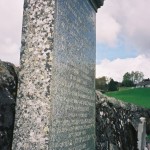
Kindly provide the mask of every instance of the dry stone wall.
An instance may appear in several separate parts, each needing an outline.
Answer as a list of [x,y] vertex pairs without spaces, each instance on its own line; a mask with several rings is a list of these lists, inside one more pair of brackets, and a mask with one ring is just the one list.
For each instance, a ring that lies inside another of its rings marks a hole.
[[13,64],[5,62],[0,61],[0,150],[11,150],[12,141],[13,133],[14,119],[15,107],[15,103],[17,91],[17,83],[18,81],[16,68]]
[[97,135],[96,148],[98,150],[136,150],[138,149],[137,140],[138,135],[137,130],[138,132],[138,126],[140,122],[140,117],[145,117],[147,122],[147,134],[150,134],[149,131],[149,126],[150,126],[149,122],[150,114],[150,110],[144,109],[131,104],[122,102],[113,98],[108,97],[104,95],[99,92],[96,92],[97,97],[96,98],[96,137]]

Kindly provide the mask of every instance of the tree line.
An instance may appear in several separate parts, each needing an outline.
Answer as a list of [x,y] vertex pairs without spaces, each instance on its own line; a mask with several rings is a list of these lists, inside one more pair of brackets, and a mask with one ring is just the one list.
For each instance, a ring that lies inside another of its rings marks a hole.
[[95,84],[96,82],[95,86],[96,84],[96,89],[101,90],[103,92],[111,91],[115,91],[119,90],[119,87],[133,87],[137,85],[135,84],[137,84],[143,80],[144,76],[143,72],[137,71],[133,71],[131,72],[127,72],[123,75],[122,80],[122,82],[115,81],[111,78],[109,78],[105,76],[98,78],[97,77]]

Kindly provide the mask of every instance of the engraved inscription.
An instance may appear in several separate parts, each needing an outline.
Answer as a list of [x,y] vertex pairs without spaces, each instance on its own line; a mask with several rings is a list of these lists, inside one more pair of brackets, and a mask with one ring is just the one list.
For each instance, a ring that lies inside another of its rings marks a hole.
[[55,27],[54,63],[53,74],[53,79],[54,89],[52,89],[53,101],[52,128],[51,137],[51,141],[52,149],[57,150],[57,149],[66,150],[80,150],[84,149],[88,150],[94,150],[95,144],[95,92],[94,88],[95,68],[95,12],[91,4],[88,0],[67,0],[63,1],[61,0],[57,0],[57,9]]

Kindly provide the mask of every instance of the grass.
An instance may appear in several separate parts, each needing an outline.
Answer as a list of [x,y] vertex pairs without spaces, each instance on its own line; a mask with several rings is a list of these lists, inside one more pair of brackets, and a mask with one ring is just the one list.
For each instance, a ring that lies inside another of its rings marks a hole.
[[121,87],[120,86],[119,91],[122,91],[132,89],[132,87]]
[[150,108],[150,88],[136,88],[132,89],[131,88],[127,89],[122,89],[118,91],[113,92],[109,92],[105,94],[108,96],[113,97],[121,100],[127,102],[135,104],[139,106],[145,107],[146,108]]

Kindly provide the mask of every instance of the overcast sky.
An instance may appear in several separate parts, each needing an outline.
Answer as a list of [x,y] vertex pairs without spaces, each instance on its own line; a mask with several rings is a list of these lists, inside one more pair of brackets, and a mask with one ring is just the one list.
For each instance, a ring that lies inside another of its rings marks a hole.
[[22,16],[23,0],[0,0],[0,38],[0,59],[4,61],[8,61],[18,65],[19,63],[19,56],[20,46],[21,32],[22,20]]
[[[122,77],[125,72],[136,71],[141,71],[145,74],[145,78],[150,77],[150,68],[149,70],[150,62],[150,10],[149,8],[150,4],[150,0],[120,0],[105,0],[104,6],[100,8],[97,14],[97,56],[96,63],[97,61],[96,70],[96,76],[98,77],[105,76],[112,77],[114,80],[121,81]],[[19,64],[20,41],[21,37],[22,16],[23,0],[0,0],[0,20],[1,18],[0,27],[0,59],[5,61],[9,61],[17,65]]]

